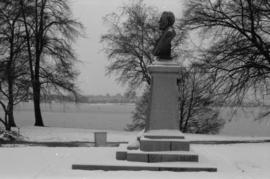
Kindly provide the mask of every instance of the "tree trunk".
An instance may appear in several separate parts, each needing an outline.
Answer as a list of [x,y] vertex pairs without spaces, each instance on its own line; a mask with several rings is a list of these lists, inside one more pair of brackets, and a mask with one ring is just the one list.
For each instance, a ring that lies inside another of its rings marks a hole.
[[6,126],[6,130],[5,128],[6,131],[11,131],[11,127],[8,123]]
[[[34,44],[35,42],[35,57],[32,56],[31,43],[31,38],[32,38],[29,31],[27,22],[26,17],[25,9],[24,5],[24,1],[21,0],[20,3],[22,8],[22,12],[25,30],[27,43],[27,49],[29,57],[29,63],[31,78],[33,93],[34,112],[35,114],[35,126],[39,126],[43,127],[44,125],[41,113],[40,104],[40,90],[39,71],[39,65],[41,53],[41,51],[39,51],[40,38],[43,38],[41,37],[43,36],[38,34],[38,11],[37,13],[38,4],[37,6],[38,1],[36,0],[35,3],[35,30],[34,28],[35,39]],[[35,67],[34,64],[34,57],[35,59]]]
[[12,127],[16,127],[16,124],[14,118],[13,109],[13,105],[9,107],[11,108],[7,109],[9,110],[8,113],[8,122],[11,128]]
[[[10,127],[16,127],[16,125],[14,119],[13,111],[14,107],[14,103],[13,86],[14,81],[13,78],[15,77],[11,76],[14,74],[9,74],[8,77],[8,100],[7,111],[8,123]],[[11,70],[11,73],[13,73],[12,71],[14,70]]]
[[39,86],[35,84],[33,88],[33,96],[34,104],[35,120],[35,126],[39,126],[43,127],[44,125],[41,113],[40,104],[40,86]]
[[6,110],[5,115],[5,122],[6,126],[5,124],[5,128],[7,131],[11,131],[11,126],[8,120],[8,114]]
[[13,112],[14,108],[14,96],[13,92],[14,80],[14,71],[12,62],[13,54],[10,55],[10,60],[8,64],[8,76],[8,100],[7,111],[8,123],[10,127],[16,127],[16,124],[15,124]]

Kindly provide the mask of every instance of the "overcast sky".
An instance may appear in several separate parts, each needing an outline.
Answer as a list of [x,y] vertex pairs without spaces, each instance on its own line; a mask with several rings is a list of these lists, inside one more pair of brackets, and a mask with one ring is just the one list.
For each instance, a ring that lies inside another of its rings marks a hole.
[[[78,80],[78,84],[83,94],[104,94],[111,93],[109,94],[123,93],[126,88],[117,83],[114,76],[109,77],[105,75],[105,68],[108,63],[106,56],[101,50],[102,48],[102,44],[100,44],[100,39],[101,35],[105,33],[108,28],[107,26],[103,24],[103,20],[102,19],[106,14],[117,11],[118,8],[125,3],[129,3],[129,0],[71,0],[71,7],[73,10],[73,14],[75,18],[82,22],[85,27],[85,31],[86,37],[78,40],[74,47],[75,47],[78,58],[82,63],[78,64],[77,67],[80,72],[80,75]],[[145,0],[146,5],[147,4],[156,6],[160,11],[170,11],[174,12],[177,17],[181,16],[181,12],[183,4],[183,0]]]

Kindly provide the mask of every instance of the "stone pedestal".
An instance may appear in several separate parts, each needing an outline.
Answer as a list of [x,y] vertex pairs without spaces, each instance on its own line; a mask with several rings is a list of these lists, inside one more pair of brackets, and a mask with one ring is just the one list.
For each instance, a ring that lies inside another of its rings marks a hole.
[[152,77],[151,90],[150,109],[146,123],[146,131],[151,130],[168,129],[172,130],[175,129],[175,130],[179,129],[178,96],[177,78],[181,69],[177,64],[171,63],[157,63],[159,64],[150,65],[148,68]]

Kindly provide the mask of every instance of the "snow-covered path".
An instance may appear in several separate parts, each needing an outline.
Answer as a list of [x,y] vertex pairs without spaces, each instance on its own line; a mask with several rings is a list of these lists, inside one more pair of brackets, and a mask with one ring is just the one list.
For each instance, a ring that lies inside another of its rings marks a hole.
[[[21,145],[3,145],[0,149],[0,179],[19,178],[33,179],[38,178],[108,178],[126,179],[139,178],[155,179],[162,178],[172,179],[175,178],[201,178],[214,179],[218,178],[227,179],[235,178],[248,179],[254,178],[263,179],[270,179],[270,143],[248,143],[246,144],[207,145],[197,144],[192,144],[191,148],[195,153],[199,154],[199,160],[208,162],[213,166],[217,167],[218,172],[214,173],[202,172],[174,172],[126,171],[89,171],[71,170],[72,164],[102,164],[100,163],[116,164],[120,162],[115,160],[116,147],[40,147],[33,147]],[[26,141],[41,142],[62,142],[79,141],[94,142],[94,130],[84,129],[50,128],[25,127],[20,129],[20,132]],[[254,140],[269,140],[269,137],[235,137],[208,135],[197,135],[185,134],[186,139],[193,141],[218,141],[235,140],[239,141]],[[107,131],[108,137],[108,141],[113,142],[127,142],[135,138],[138,132],[112,131]],[[127,161],[121,161],[122,165]]]
[[186,172],[182,173],[176,172],[171,172],[127,171],[111,171],[107,172],[103,171],[88,171],[72,170],[71,165],[80,163],[84,164],[96,162],[97,163],[115,163],[115,152],[116,148],[110,147],[101,147],[97,148],[93,147],[89,147],[67,148],[63,147],[59,148],[37,147],[22,147],[10,148],[4,147],[0,148],[0,178],[62,178],[115,178],[119,179],[123,178],[156,178],[209,178],[255,178],[262,179],[260,178],[270,179],[270,143],[264,143],[262,144],[243,144],[221,145],[192,145],[192,150],[199,154],[199,156],[215,165],[218,169],[218,173],[196,172],[198,173]]

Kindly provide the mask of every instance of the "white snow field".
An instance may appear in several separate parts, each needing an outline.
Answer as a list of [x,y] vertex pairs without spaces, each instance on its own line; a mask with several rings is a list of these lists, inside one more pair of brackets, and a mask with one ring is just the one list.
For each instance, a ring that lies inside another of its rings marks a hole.
[[[89,129],[67,128],[43,127],[34,127],[23,127],[19,129],[20,134],[28,141],[39,142],[66,142],[75,141],[90,142],[94,142],[94,132],[102,131],[106,131],[108,135],[107,140],[110,142],[128,142],[134,139],[141,132],[135,131],[136,132],[131,132],[115,130],[99,130]],[[238,136],[213,135],[186,134],[185,134],[185,139],[192,141],[243,141],[270,140],[270,137],[266,136],[267,137],[256,137],[248,136],[244,137]],[[14,130],[18,130],[16,127]]]
[[[120,179],[143,178],[152,179],[165,178],[169,179],[178,178],[183,178],[187,179],[192,178],[213,178],[232,179],[230,178],[253,179],[270,179],[270,143],[248,143],[246,144],[220,144],[218,145],[192,144],[191,148],[195,153],[199,154],[200,160],[207,161],[212,165],[217,167],[218,172],[170,172],[164,171],[160,172],[142,171],[92,171],[72,170],[72,164],[91,164],[95,163],[99,164],[104,163],[115,164],[120,163],[115,158],[116,147],[32,147],[24,145],[9,145],[0,147],[0,179],[19,178],[33,179],[46,178],[79,178],[84,179],[91,178],[115,178]],[[28,141],[93,141],[93,130],[81,129],[43,128],[28,127],[20,129],[20,133],[25,136]],[[213,140],[217,141],[226,140],[236,140],[241,141],[263,139],[268,138],[248,138],[219,136],[191,135],[187,134],[185,138],[198,141]],[[135,137],[138,132],[108,131],[108,141],[127,141]],[[121,161],[121,164],[125,164],[126,161]]]

